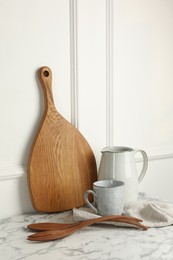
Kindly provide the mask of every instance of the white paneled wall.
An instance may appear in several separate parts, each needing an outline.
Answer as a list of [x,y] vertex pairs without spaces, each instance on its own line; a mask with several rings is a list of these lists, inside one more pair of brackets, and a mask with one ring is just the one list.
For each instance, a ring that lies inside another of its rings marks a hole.
[[116,130],[114,140],[120,144],[124,143],[134,147],[141,146],[148,151],[149,155],[173,154],[173,139],[172,135],[173,131],[172,98],[173,94],[173,17],[173,1],[164,1],[160,0],[156,1],[130,1],[124,0],[122,1],[117,1],[118,5],[114,5],[114,9],[118,20],[115,20],[115,29],[114,38],[117,47],[115,50],[115,59],[118,65],[115,68],[114,74],[116,79],[114,97],[115,104],[114,107],[115,128]]
[[106,91],[106,22],[106,11],[105,13],[106,4],[105,0],[84,0],[82,1],[78,1],[78,125],[80,130],[87,138],[93,148],[94,148],[97,160],[100,152],[100,148],[106,145],[106,97],[105,99]]
[[100,150],[106,145],[123,145],[146,150],[149,156],[149,167],[146,177],[140,185],[140,190],[156,196],[171,200],[173,196],[171,184],[173,180],[173,115],[172,111],[173,81],[173,0],[151,0],[50,0],[49,2],[42,0],[30,1],[11,0],[7,1],[0,1],[0,59],[1,75],[0,116],[1,120],[0,135],[0,218],[22,213],[32,210],[27,185],[26,171],[29,149],[43,111],[43,96],[37,79],[36,72],[39,67],[46,65],[50,66],[53,72],[53,88],[55,103],[60,113],[68,120],[78,127],[93,148],[98,164],[100,160]]

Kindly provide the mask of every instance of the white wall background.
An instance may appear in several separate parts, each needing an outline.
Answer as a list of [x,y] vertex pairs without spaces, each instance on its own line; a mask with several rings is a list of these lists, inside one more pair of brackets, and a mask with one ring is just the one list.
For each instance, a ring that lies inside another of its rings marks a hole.
[[[24,0],[6,1],[0,0],[0,74],[1,78],[0,91],[0,116],[1,120],[0,131],[0,218],[6,217],[33,210],[30,201],[27,185],[26,171],[29,149],[43,111],[43,98],[36,74],[38,68],[45,65],[50,66],[53,72],[53,89],[56,106],[61,114],[79,128],[94,150],[98,165],[100,160],[100,150],[106,145],[123,145],[146,150],[149,156],[149,168],[146,176],[140,185],[140,190],[152,195],[172,200],[173,196],[172,186],[173,176],[173,105],[172,101],[173,91],[173,0],[167,0],[48,0],[32,0],[28,1]],[[142,164],[138,162],[139,169]]]

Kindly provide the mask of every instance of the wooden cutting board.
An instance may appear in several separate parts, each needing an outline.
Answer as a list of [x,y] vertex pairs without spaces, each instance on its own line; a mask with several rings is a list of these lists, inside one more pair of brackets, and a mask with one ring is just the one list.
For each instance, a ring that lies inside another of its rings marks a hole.
[[95,157],[90,146],[80,132],[71,124],[61,116],[56,109],[54,104],[52,92],[52,73],[49,67],[42,67],[38,72],[39,79],[44,92],[45,106],[45,111],[36,136],[31,149],[28,166],[28,184],[33,207],[40,212],[58,212],[68,210],[74,207],[79,207],[85,204],[83,197],[84,197],[84,192],[88,189],[92,189],[92,184],[97,178],[97,173]]

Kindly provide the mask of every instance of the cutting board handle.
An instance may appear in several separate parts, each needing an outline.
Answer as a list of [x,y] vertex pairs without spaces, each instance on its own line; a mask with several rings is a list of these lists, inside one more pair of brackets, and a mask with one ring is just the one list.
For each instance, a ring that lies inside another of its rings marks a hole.
[[52,73],[50,68],[46,66],[43,66],[45,67],[41,67],[38,71],[38,74],[39,80],[43,89],[44,93],[45,103],[45,105],[47,109],[55,105],[54,104],[54,103],[52,91]]

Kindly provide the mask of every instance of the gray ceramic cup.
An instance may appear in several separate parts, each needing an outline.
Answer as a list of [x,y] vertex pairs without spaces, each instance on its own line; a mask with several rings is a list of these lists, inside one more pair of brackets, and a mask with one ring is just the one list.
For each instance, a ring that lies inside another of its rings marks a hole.
[[[87,190],[84,195],[84,199],[88,206],[92,209],[93,209],[95,213],[101,215],[101,216],[116,215],[120,215],[123,213],[124,207],[124,182],[112,179],[110,180],[105,180],[97,181],[93,183],[93,190]],[[92,195],[94,199],[93,205],[89,202],[88,197],[89,194],[93,194]]]

